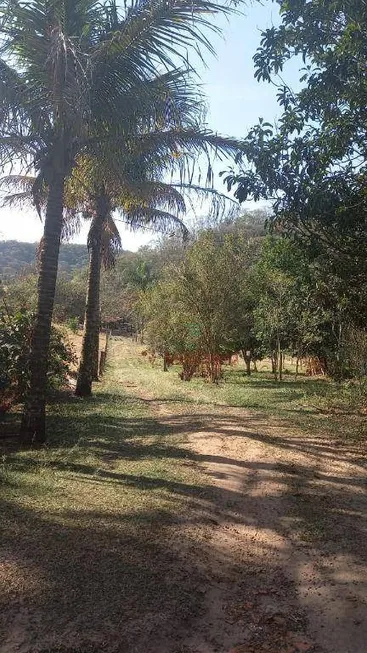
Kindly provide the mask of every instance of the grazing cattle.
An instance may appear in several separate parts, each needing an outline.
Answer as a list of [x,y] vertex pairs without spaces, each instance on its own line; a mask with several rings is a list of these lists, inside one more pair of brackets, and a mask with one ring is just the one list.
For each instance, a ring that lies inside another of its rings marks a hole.
[[305,375],[310,376],[318,376],[320,375],[325,376],[326,370],[324,362],[317,357],[310,357],[306,359]]
[[145,350],[140,353],[154,366],[157,356],[163,357],[163,368],[166,372],[170,366],[174,364],[181,364],[182,370],[179,374],[181,379],[187,381],[191,380],[194,375],[199,375],[216,384],[222,376],[222,364],[235,365],[238,363],[238,355],[234,354],[230,355],[216,354],[207,355],[199,351],[189,352],[185,352],[178,354],[173,354],[169,352],[165,352],[162,354],[149,350]]
[[142,356],[147,358],[153,367],[154,365],[156,360],[157,354],[156,356],[156,352],[149,350],[143,350],[141,353]]

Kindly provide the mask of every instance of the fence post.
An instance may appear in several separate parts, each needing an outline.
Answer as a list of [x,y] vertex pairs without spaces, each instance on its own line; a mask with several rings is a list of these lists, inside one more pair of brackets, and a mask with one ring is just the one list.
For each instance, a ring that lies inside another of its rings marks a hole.
[[100,352],[99,369],[99,376],[103,376],[104,371],[105,367],[106,358],[106,354],[105,350],[103,350]]
[[111,333],[110,329],[108,332],[106,329],[106,341],[104,351],[103,349],[100,353],[99,364],[99,376],[103,376],[105,368],[107,356],[109,340]]

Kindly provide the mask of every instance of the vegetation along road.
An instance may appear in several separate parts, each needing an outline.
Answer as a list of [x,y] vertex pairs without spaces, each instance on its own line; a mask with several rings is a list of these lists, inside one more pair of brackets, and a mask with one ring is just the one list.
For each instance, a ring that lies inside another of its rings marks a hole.
[[330,380],[287,377],[282,385],[277,385],[263,367],[252,377],[244,377],[241,367],[226,368],[224,381],[217,387],[197,378],[186,384],[179,380],[175,367],[165,374],[157,363],[153,368],[141,354],[142,348],[125,339],[111,340],[109,368],[95,395],[87,400],[66,396],[49,407],[50,437],[46,447],[36,450],[6,449],[1,461],[1,502],[2,528],[0,556],[0,653],[113,651],[135,653],[365,653],[367,637],[366,604],[366,474],[359,436],[363,415],[345,413],[336,402],[336,387]]

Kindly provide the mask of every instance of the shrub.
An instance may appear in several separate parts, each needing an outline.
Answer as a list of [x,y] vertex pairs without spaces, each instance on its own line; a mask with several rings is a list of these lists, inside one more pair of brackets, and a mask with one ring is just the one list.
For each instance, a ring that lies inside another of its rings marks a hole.
[[67,326],[74,334],[78,332],[79,330],[79,321],[78,317],[71,317],[67,320],[66,324]]
[[[30,346],[34,316],[31,312],[23,310],[14,314],[0,313],[0,412],[6,412],[15,401],[23,401],[28,389],[30,379],[29,362]],[[48,377],[48,390],[57,389],[66,384],[69,371],[69,365],[76,359],[70,344],[66,340],[64,336],[58,328],[52,326],[50,347]]]

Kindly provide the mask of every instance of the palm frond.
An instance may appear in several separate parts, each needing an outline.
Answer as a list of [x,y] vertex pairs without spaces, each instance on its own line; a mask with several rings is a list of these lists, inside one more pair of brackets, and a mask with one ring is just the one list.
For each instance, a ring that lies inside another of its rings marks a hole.
[[134,0],[127,7],[126,13],[117,30],[111,33],[103,48],[98,54],[105,66],[105,82],[107,86],[117,82],[125,85],[131,80],[120,75],[128,69],[143,79],[156,72],[158,62],[168,69],[177,67],[178,61],[187,63],[187,46],[194,47],[200,56],[202,47],[214,54],[214,49],[207,31],[221,32],[211,19],[218,14],[228,14],[233,10],[229,3],[220,4],[206,0]]
[[[1,197],[0,205],[4,207],[9,207],[21,209],[26,209],[30,207],[35,207],[41,220],[43,211],[47,201],[47,189],[40,176],[22,175],[8,175],[0,178],[0,194],[4,191],[9,191]],[[63,224],[61,237],[63,241],[68,241],[80,231],[82,219],[86,217],[87,212],[87,208],[83,202],[77,203],[70,202],[64,206]]]
[[187,71],[191,68],[188,58],[188,49],[195,51],[198,56],[202,57],[202,48],[214,54],[213,46],[209,36],[210,30],[219,33],[221,29],[213,22],[217,14],[227,15],[234,11],[234,3],[226,0],[217,3],[209,0],[134,0],[127,3],[126,13],[112,31],[105,35],[104,41],[91,56],[92,81],[91,98],[95,118],[99,115],[102,122],[107,116],[109,120],[118,118],[124,98],[139,91],[135,97],[148,98],[151,83],[157,76],[158,71],[174,71],[182,66]]
[[129,141],[129,148],[137,152],[140,151],[142,156],[146,155],[148,156],[160,151],[167,152],[173,152],[178,151],[183,153],[187,151],[195,155],[197,154],[210,152],[217,158],[224,158],[237,154],[242,147],[241,142],[237,139],[225,137],[208,130],[198,128],[196,129],[180,130],[180,129],[163,132],[157,131],[139,135]]
[[27,125],[36,135],[47,118],[47,114],[44,111],[44,106],[34,91],[33,87],[28,84],[25,76],[9,65],[4,59],[0,59],[0,124],[3,132],[17,130],[22,123],[24,131]]
[[206,186],[211,186],[213,182],[213,163],[216,159],[221,160],[230,156],[234,157],[242,147],[240,140],[223,137],[205,129],[189,129],[185,130],[175,129],[164,132],[156,131],[135,134],[126,139],[122,139],[110,136],[102,143],[95,139],[90,142],[90,151],[93,156],[100,161],[104,161],[111,171],[123,178],[137,182],[149,179],[158,179],[170,173],[177,173],[182,183],[192,183],[196,175],[199,184],[203,185],[201,181],[204,178]]
[[[80,232],[83,220],[87,218],[87,214],[81,212],[77,206],[76,209],[70,209],[64,208],[62,229],[61,238],[62,242],[69,242],[73,238]],[[92,217],[88,214],[88,218]]]
[[121,251],[122,245],[121,238],[116,224],[111,215],[109,214],[103,224],[102,241],[101,252],[103,265],[106,270],[113,268],[115,264],[117,254]]
[[[12,105],[25,115],[15,115],[18,126],[21,122],[28,131],[39,132],[44,135],[51,132],[60,121],[73,132],[79,132],[88,113],[90,77],[89,72],[90,56],[83,35],[88,11],[85,3],[62,2],[38,0],[32,2],[11,0],[8,4],[6,27],[3,32],[4,50],[10,55],[19,74],[4,67],[0,71],[0,79],[4,75],[4,82],[13,82],[8,93],[8,104]],[[73,34],[77,24],[73,20],[78,7],[81,20],[78,27],[82,30],[79,34]],[[0,8],[0,18],[4,18],[5,12]],[[3,101],[3,109],[7,108]]]
[[222,160],[227,157],[233,157],[241,148],[241,143],[237,140],[220,136],[207,130],[194,129],[192,130],[173,130],[162,133],[153,132],[137,136],[129,141],[130,152],[135,152],[134,165],[138,175],[139,170],[144,170],[146,174],[154,176],[158,174],[163,175],[177,175],[181,183],[197,184],[212,187],[214,182],[213,165],[215,160]]
[[176,216],[168,212],[151,207],[142,207],[142,206],[123,213],[124,217],[123,221],[133,230],[145,229],[162,233],[170,233],[179,231],[184,238],[187,238],[189,231],[184,222]]
[[1,202],[1,206],[4,207],[14,208],[21,209],[25,209],[27,204],[32,204],[32,195],[28,192],[19,192],[13,193],[8,194],[2,198]]
[[183,197],[195,215],[199,209],[205,209],[205,212],[210,220],[217,220],[221,218],[225,215],[228,216],[232,212],[236,213],[238,209],[238,202],[232,198],[212,188],[195,184],[177,183],[173,183],[172,186],[179,189]]
[[117,208],[121,207],[125,211],[137,206],[153,206],[163,208],[171,212],[175,212],[178,214],[184,214],[186,210],[185,200],[180,192],[170,184],[159,181],[144,180],[143,182],[130,182],[126,179],[123,183],[119,184],[112,195],[114,199],[114,204]]
[[0,160],[2,169],[7,168],[13,169],[20,166],[23,169],[29,168],[32,160],[40,150],[43,144],[39,134],[31,134],[33,133],[24,134],[19,130],[10,131],[2,130],[0,137]]
[[27,192],[31,194],[32,192],[35,181],[35,176],[25,175],[6,175],[0,179],[0,192],[4,190],[18,192]]
[[162,131],[172,127],[167,118],[167,102],[170,101],[174,114],[174,123],[176,127],[185,128],[193,128],[203,121],[206,110],[205,100],[197,83],[194,84],[188,73],[187,66],[157,75],[148,80],[137,79],[131,89],[120,89],[117,85],[105,100],[99,92],[92,96],[92,110],[96,118],[95,128],[102,135],[104,131],[107,137],[112,123],[118,114],[119,119],[113,128],[117,136],[124,137],[134,127],[138,125],[141,132],[158,129]]
[[5,189],[10,192],[4,195],[1,201],[3,206],[15,206],[19,208],[24,208],[32,206],[36,209],[39,216],[42,220],[42,210],[45,206],[47,201],[47,189],[44,183],[42,173],[35,176],[27,175],[8,175],[0,178],[0,192]]

